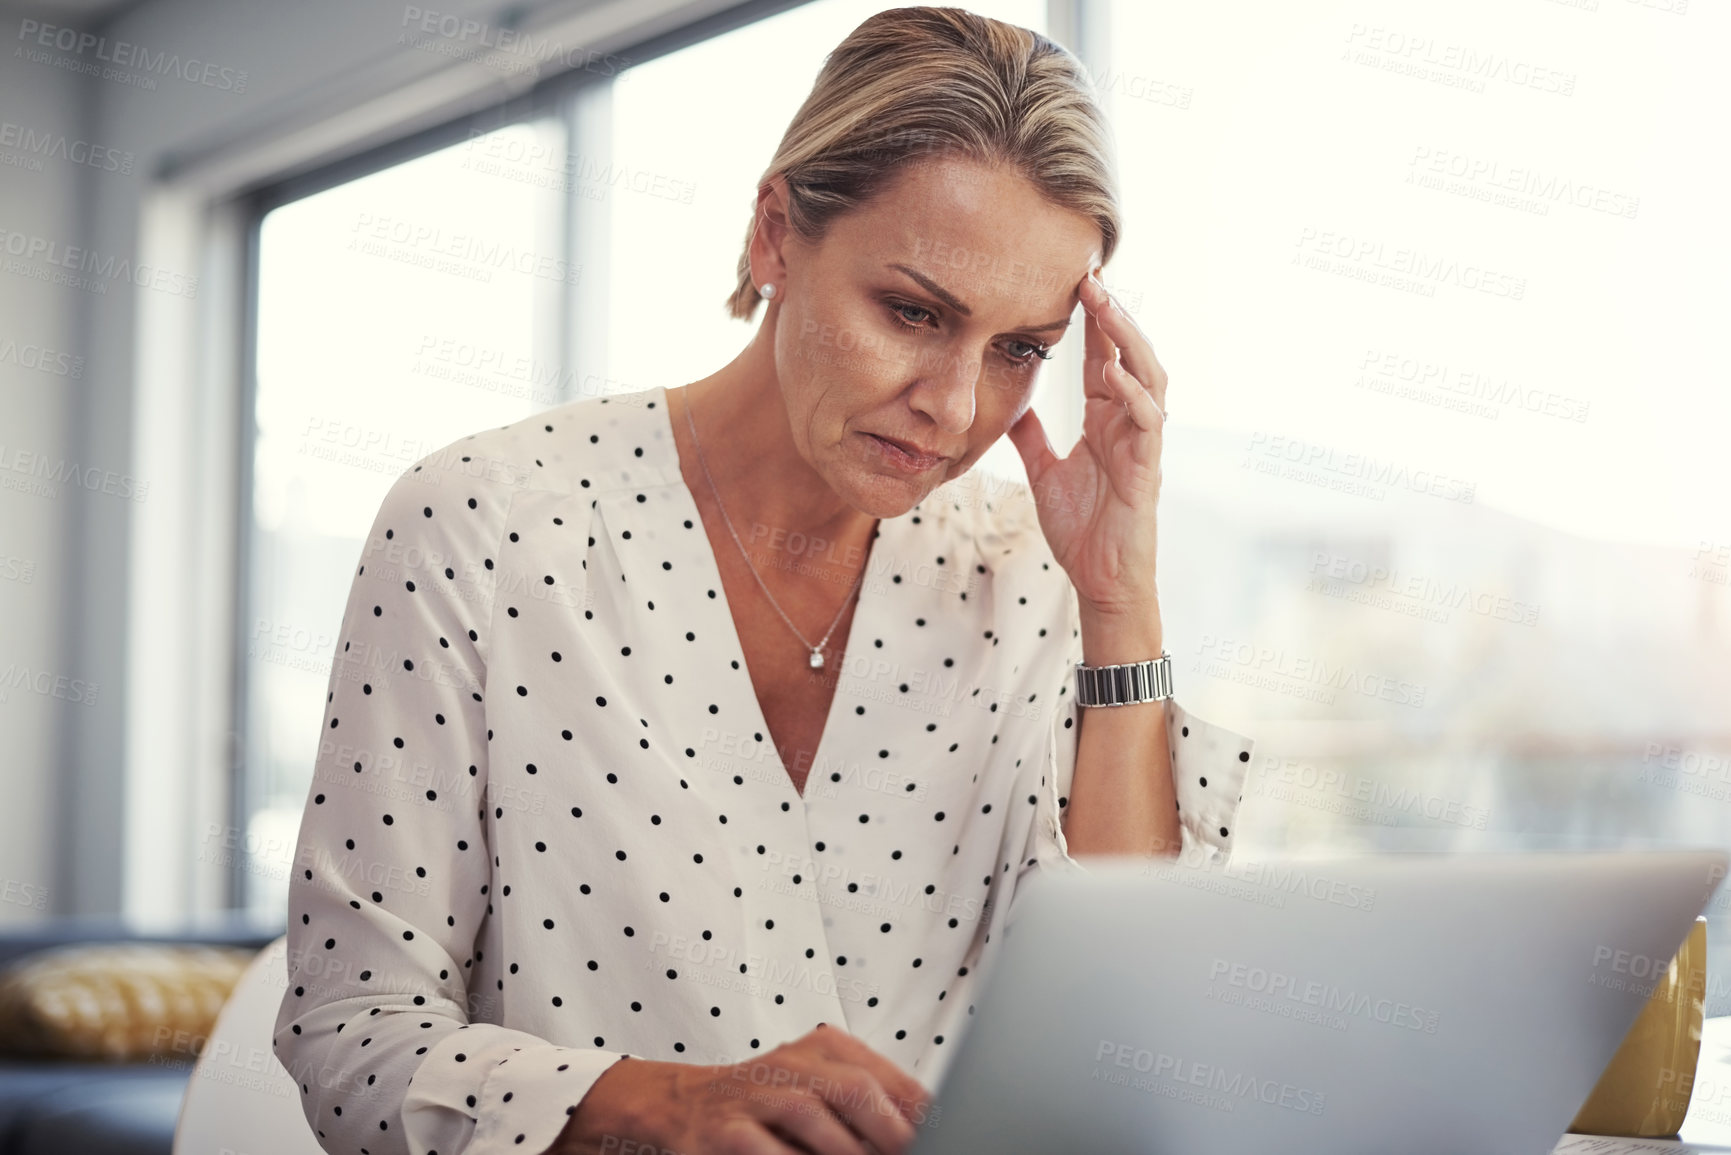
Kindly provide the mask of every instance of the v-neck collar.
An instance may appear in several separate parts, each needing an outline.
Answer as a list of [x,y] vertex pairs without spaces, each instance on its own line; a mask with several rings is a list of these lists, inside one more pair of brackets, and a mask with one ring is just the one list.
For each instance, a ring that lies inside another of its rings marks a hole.
[[[836,685],[831,693],[823,726],[806,777],[808,787],[812,770],[829,763],[825,754],[835,741],[844,706],[841,682],[856,655],[858,641],[876,627],[881,595],[873,594],[869,579],[881,545],[893,532],[899,534],[907,514],[878,520],[877,531],[869,541],[853,616],[843,652],[826,660],[835,662]],[[769,739],[766,743],[782,773],[779,782],[798,799],[807,804],[811,796],[795,788],[793,779],[773,739],[754,684],[716,556],[704,531],[698,550],[724,613],[731,656],[746,674],[745,684],[751,718],[757,730]],[[656,424],[657,444],[665,440],[659,463],[670,487],[675,487],[686,513],[699,526],[703,525],[696,500],[681,471],[666,388],[658,386],[653,390],[661,417]]]

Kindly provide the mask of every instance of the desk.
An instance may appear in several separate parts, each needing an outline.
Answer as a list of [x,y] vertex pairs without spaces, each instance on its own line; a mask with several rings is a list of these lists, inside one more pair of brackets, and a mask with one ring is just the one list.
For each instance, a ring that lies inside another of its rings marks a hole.
[[1703,1025],[1703,1037],[1690,1104],[1678,1140],[1622,1139],[1575,1135],[1565,1136],[1552,1155],[1643,1155],[1669,1152],[1681,1155],[1692,1153],[1731,1153],[1731,1015],[1706,1019]]

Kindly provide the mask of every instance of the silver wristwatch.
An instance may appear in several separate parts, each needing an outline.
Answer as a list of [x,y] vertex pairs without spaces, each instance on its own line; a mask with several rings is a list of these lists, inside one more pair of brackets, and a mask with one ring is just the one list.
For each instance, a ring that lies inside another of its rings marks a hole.
[[1163,652],[1159,659],[1125,664],[1092,667],[1076,663],[1076,702],[1083,707],[1128,705],[1166,699],[1173,696],[1170,655]]

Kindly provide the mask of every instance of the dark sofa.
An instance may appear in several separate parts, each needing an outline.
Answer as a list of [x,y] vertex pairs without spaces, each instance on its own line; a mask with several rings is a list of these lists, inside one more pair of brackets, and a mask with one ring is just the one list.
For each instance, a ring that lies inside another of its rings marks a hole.
[[[170,1155],[178,1109],[192,1069],[190,1061],[171,1065],[91,1063],[24,1059],[0,1054],[0,1155]],[[142,931],[115,919],[60,919],[24,928],[0,928],[0,968],[33,951],[73,943],[154,942],[231,946],[260,949],[284,933],[281,925],[270,926],[235,915],[168,932]]]

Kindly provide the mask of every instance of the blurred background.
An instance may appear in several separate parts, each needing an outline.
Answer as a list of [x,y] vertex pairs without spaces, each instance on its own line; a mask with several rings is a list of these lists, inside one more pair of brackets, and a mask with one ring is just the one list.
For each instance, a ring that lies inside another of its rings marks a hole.
[[[976,0],[973,10],[1042,31],[1079,53],[1105,96],[1118,138],[1126,232],[1105,278],[1148,333],[1171,376],[1161,529],[1161,589],[1179,696],[1193,712],[1257,738],[1237,853],[1731,844],[1731,386],[1724,335],[1731,295],[1724,110],[1731,106],[1731,8],[1696,0],[1335,0],[1226,6],[1154,0]],[[344,599],[374,511],[397,474],[456,437],[583,397],[686,383],[726,363],[753,331],[723,312],[758,178],[829,48],[883,3],[695,0],[435,1],[437,8],[374,0],[62,0],[0,7],[0,909],[0,927],[104,916],[165,929],[216,919],[279,927]],[[1076,346],[1046,365],[1036,405],[1062,451],[1079,428]],[[1713,950],[1708,1013],[1731,1012],[1731,971]],[[978,467],[1020,478],[1020,460],[1004,442]],[[1714,943],[1726,940],[1730,897],[1709,909]]]

